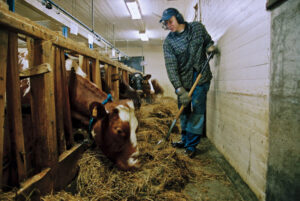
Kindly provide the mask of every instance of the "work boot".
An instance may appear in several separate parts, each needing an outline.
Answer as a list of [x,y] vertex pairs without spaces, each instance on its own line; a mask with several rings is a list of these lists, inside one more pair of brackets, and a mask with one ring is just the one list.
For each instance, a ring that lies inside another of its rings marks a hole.
[[171,145],[175,148],[184,148],[185,144],[184,142],[180,141],[176,142],[172,142]]
[[191,159],[195,157],[196,153],[196,149],[190,150],[192,149],[186,149],[184,153],[186,155],[190,158],[191,158]]

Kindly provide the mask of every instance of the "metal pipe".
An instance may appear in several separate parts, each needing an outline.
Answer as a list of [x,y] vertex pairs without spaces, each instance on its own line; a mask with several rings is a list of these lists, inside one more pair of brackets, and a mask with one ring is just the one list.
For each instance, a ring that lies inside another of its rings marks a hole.
[[[82,22],[68,12],[64,9],[62,8],[51,0],[47,0],[47,1],[58,9],[60,10],[75,21],[92,33],[107,45],[111,48],[113,48],[119,52],[121,52],[121,51],[114,47],[114,45],[112,44],[104,38],[99,34],[95,32],[94,31],[94,30],[90,28]],[[122,52],[122,54],[126,56],[127,56],[127,55]]]
[[92,0],[92,29],[94,32],[94,0]]
[[9,5],[9,10],[13,12],[15,12],[15,0],[7,0],[7,4]]

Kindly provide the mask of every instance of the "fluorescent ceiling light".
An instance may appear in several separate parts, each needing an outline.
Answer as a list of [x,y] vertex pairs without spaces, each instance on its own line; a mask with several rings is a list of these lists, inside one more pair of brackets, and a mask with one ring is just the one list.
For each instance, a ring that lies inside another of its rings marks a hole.
[[135,0],[125,0],[125,2],[129,11],[131,15],[131,18],[134,19],[140,19],[142,18],[140,9],[137,1]]
[[140,37],[142,41],[148,41],[149,39],[146,33],[144,32],[140,32],[139,35],[140,33]]

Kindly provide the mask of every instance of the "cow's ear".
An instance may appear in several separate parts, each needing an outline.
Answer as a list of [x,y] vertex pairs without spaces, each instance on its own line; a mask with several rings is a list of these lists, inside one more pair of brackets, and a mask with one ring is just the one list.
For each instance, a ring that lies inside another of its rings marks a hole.
[[94,118],[99,119],[104,118],[107,114],[106,110],[105,109],[104,105],[98,102],[92,102],[89,107],[90,116],[92,116]]
[[151,74],[148,74],[143,77],[146,81],[147,80],[151,78]]

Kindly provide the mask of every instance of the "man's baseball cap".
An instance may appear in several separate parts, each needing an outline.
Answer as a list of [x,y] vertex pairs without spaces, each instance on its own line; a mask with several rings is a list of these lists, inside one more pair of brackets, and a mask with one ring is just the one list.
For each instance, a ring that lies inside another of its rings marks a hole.
[[163,13],[163,14],[159,22],[161,23],[163,21],[169,20],[172,16],[176,16],[179,12],[177,9],[173,8],[168,8],[164,10]]

